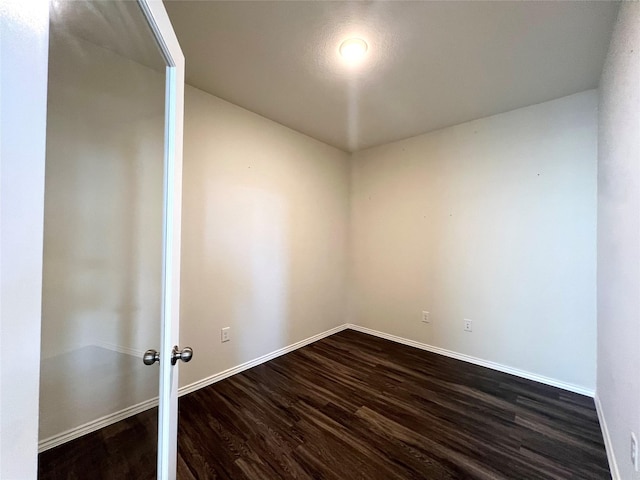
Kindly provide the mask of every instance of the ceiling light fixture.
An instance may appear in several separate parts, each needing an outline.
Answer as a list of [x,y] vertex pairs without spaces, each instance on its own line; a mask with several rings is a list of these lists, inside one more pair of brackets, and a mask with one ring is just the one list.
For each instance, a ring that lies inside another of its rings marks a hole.
[[352,64],[360,62],[363,58],[367,51],[368,47],[367,43],[363,40],[359,38],[350,38],[341,43],[339,50],[342,57],[347,61]]

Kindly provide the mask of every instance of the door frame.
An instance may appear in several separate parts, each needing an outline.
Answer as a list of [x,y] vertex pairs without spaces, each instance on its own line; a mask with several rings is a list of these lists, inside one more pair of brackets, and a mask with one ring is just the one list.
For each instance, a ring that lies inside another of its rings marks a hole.
[[36,479],[37,474],[42,269],[45,151],[46,125],[49,23],[48,0],[19,1],[9,0],[0,4],[0,29],[2,37],[0,44],[0,358],[0,478]]

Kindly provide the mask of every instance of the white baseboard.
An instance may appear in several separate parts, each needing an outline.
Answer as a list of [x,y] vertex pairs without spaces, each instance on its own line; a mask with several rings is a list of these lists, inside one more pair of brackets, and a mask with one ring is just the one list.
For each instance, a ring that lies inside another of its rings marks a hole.
[[[38,453],[42,452],[127,418],[159,405],[156,398],[135,405],[74,428],[40,441],[38,445]],[[178,389],[178,395],[181,396],[217,382],[226,378],[285,354],[293,351],[321,339],[346,329],[348,325],[344,324],[300,341],[239,365]],[[127,354],[136,356],[141,358],[142,352],[131,349],[103,343],[101,347]]]
[[140,350],[135,349],[124,346],[103,342],[98,342],[97,346],[113,351],[133,356],[139,358],[143,358],[144,352]]
[[551,378],[486,360],[412,340],[378,331],[352,324],[347,324],[347,328],[417,348],[427,351],[481,366],[513,375],[587,396],[594,397],[594,391],[584,387],[564,382]]
[[[584,395],[595,397],[592,390],[500,364],[389,334],[352,324],[343,324],[257,358],[213,375],[178,389],[178,395],[182,396],[200,389],[258,365],[305,346],[346,329],[350,329],[456,359],[535,381]],[[157,398],[136,405],[45,439],[39,442],[39,452],[44,451],[149,409],[158,405]],[[103,343],[103,347],[129,354],[140,356],[140,352],[120,347],[116,350],[113,345],[108,346]],[[608,432],[604,438],[607,446],[607,454],[612,453]],[[614,459],[612,455],[609,460],[612,470],[617,469]],[[603,435],[606,430],[606,424],[602,416],[601,421]],[[596,404],[599,418],[601,414],[599,404],[596,396]],[[614,476],[613,480],[620,479]]]
[[602,407],[598,394],[596,392],[594,399],[596,409],[602,433],[606,451],[610,470],[612,476],[612,480],[621,480],[621,478],[614,453],[613,446]]
[[154,398],[119,411],[115,413],[107,415],[95,420],[53,436],[38,442],[38,453],[42,452],[95,431],[124,419],[142,412],[154,407],[158,406],[158,398]]
[[344,324],[313,336],[272,352],[245,363],[241,364],[180,388],[178,392],[179,396],[190,393],[241,372],[248,369],[266,362],[280,356],[293,351],[324,338],[344,330],[347,328],[347,324]]

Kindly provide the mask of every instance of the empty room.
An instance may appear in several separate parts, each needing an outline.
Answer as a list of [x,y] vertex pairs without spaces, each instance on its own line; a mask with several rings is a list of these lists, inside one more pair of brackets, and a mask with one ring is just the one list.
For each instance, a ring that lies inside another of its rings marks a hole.
[[165,1],[11,0],[2,5],[2,170],[0,479],[590,479],[639,480],[640,357],[640,2],[607,1]]

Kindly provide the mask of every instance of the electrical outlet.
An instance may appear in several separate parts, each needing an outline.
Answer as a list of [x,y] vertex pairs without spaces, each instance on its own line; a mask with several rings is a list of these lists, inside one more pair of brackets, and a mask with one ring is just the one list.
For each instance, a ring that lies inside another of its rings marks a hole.
[[221,342],[228,342],[230,339],[230,327],[226,327],[221,329]]
[[636,437],[634,433],[632,431],[631,436],[631,460],[633,465],[636,472],[639,471],[638,452],[638,446]]
[[430,323],[430,315],[428,311],[422,311],[422,322],[425,323]]
[[472,332],[472,320],[468,319],[464,319],[464,331],[468,332]]

